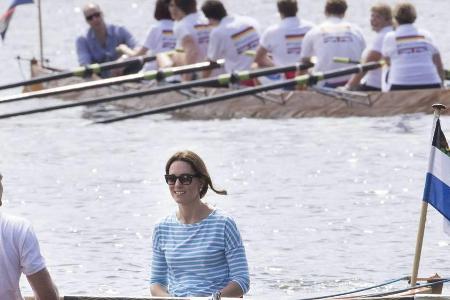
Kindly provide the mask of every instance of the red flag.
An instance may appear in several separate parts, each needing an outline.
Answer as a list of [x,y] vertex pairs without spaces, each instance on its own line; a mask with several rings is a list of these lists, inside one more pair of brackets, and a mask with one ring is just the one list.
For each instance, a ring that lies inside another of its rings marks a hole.
[[6,12],[0,17],[0,33],[2,40],[4,40],[7,29],[8,29],[9,23],[14,13],[15,9],[16,6],[19,5],[24,4],[33,3],[33,0],[13,0],[12,4],[10,6]]

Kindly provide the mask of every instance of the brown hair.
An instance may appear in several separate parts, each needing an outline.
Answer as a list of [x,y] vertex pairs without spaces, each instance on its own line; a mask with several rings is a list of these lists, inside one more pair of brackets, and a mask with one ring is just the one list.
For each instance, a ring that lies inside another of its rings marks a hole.
[[177,7],[187,15],[188,14],[195,13],[197,10],[197,5],[196,0],[173,0],[173,1]]
[[402,2],[397,4],[394,9],[394,17],[397,22],[399,25],[404,24],[412,24],[416,20],[417,14],[414,6],[410,3],[406,2]]
[[189,150],[185,150],[183,151],[179,151],[172,155],[169,159],[166,164],[165,170],[166,174],[169,174],[169,170],[172,163],[176,161],[182,161],[188,163],[192,168],[197,175],[207,183],[202,186],[200,193],[200,198],[203,198],[207,191],[209,186],[215,193],[222,195],[226,195],[227,194],[226,190],[219,190],[214,187],[213,183],[205,164],[203,160],[195,153]]
[[223,19],[223,18],[227,16],[227,12],[222,2],[218,0],[208,0],[203,3],[203,4],[201,8],[206,18],[210,19],[219,20],[219,21]]
[[390,23],[392,23],[392,10],[390,6],[384,3],[379,3],[372,6],[371,11],[373,13],[375,13],[379,15],[386,21]]
[[292,17],[296,16],[298,11],[298,7],[297,0],[278,0],[277,3],[277,7],[280,14],[284,17]]
[[347,5],[346,0],[327,0],[325,7],[325,13],[331,15],[344,15],[347,9]]
[[169,11],[168,7],[169,7],[170,0],[157,0],[156,5],[155,3],[154,17],[157,21],[166,19],[167,20],[171,20],[172,18]]

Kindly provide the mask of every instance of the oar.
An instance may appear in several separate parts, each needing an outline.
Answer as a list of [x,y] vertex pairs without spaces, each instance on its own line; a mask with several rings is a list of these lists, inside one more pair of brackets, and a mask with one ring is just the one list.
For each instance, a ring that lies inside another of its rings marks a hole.
[[181,103],[171,104],[124,116],[106,119],[100,121],[94,122],[103,124],[115,122],[132,118],[135,118],[147,115],[169,112],[174,110],[222,101],[242,96],[250,95],[270,90],[295,86],[296,85],[309,85],[316,84],[318,81],[350,74],[367,71],[381,67],[384,62],[380,61],[381,62],[372,62],[365,64],[350,67],[322,73],[316,73],[309,75],[309,74],[298,76],[296,78],[277,83],[234,91],[218,95],[198,99]]
[[[312,64],[298,64],[288,66],[267,68],[250,71],[246,71],[230,74],[224,74],[214,78],[209,78],[177,84],[169,85],[133,92],[109,96],[88,100],[66,103],[58,105],[27,110],[0,115],[0,119],[49,111],[73,107],[80,106],[97,104],[116,101],[134,97],[138,97],[151,95],[190,88],[196,87],[216,85],[225,85],[231,83],[237,83],[242,80],[278,73],[293,71],[298,71],[307,69],[313,66]],[[169,75],[171,73],[167,72],[163,74]]]
[[26,85],[30,85],[44,82],[66,78],[76,76],[83,77],[94,73],[98,74],[103,71],[124,67],[134,63],[138,63],[142,65],[147,62],[154,61],[156,58],[155,54],[151,56],[144,56],[125,59],[127,60],[119,61],[107,62],[99,64],[97,63],[78,67],[71,70],[65,71],[59,73],[47,75],[22,81],[3,85],[0,85],[0,90],[12,88]]
[[142,73],[126,75],[122,76],[86,82],[64,86],[54,88],[31,92],[10,96],[0,97],[0,104],[5,103],[20,101],[37,97],[51,96],[65,93],[89,89],[96,88],[129,82],[133,82],[143,80],[151,80],[156,79],[160,80],[169,76],[200,71],[208,69],[217,68],[224,64],[224,60],[220,60],[217,62],[203,62],[195,64],[150,71]]
[[350,58],[344,57],[333,57],[333,61],[338,63],[355,64],[359,64],[362,63],[358,60],[354,60]]
[[[361,62],[357,60],[353,60],[349,58],[343,57],[334,57],[333,60],[335,62],[341,63],[354,64],[358,64]],[[450,70],[448,69],[444,69],[444,79],[446,80],[450,80]]]

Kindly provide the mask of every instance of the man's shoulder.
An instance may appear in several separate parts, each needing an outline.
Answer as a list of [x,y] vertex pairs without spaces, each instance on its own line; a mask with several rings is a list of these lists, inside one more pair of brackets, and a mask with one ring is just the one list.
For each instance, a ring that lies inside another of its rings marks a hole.
[[26,219],[22,217],[17,216],[3,213],[0,213],[0,224],[5,228],[17,230],[25,230],[31,226],[31,223]]

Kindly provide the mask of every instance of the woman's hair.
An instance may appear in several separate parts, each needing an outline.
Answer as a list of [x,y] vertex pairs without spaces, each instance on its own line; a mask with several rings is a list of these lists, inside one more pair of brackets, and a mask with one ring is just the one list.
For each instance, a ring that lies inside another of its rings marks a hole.
[[347,5],[346,0],[327,0],[325,7],[325,13],[331,15],[344,15],[347,9]]
[[392,11],[391,7],[387,4],[383,3],[379,3],[372,6],[371,11],[373,13],[375,13],[379,15],[386,21],[390,23],[392,23]]
[[178,8],[183,11],[186,15],[191,13],[195,13],[197,10],[197,5],[196,0],[173,0],[173,1]]
[[208,19],[221,20],[225,17],[227,16],[227,12],[222,2],[221,2],[217,0],[208,0],[203,3],[203,4],[201,8],[204,14]]
[[284,17],[292,17],[296,16],[298,11],[298,7],[297,0],[278,0],[277,3],[277,7],[280,14]]
[[399,25],[404,24],[412,24],[416,20],[417,14],[414,6],[410,3],[406,2],[401,2],[403,3],[398,3],[394,8],[394,17],[396,21]]
[[170,0],[157,0],[155,6],[154,14],[154,18],[159,21],[159,20],[168,19],[168,20],[172,19],[171,15],[168,8],[169,6]]
[[204,180],[206,184],[203,185],[200,194],[200,198],[203,198],[207,191],[209,186],[216,194],[226,195],[227,194],[226,190],[219,190],[214,187],[212,181],[205,164],[203,160],[195,153],[186,149],[185,151],[179,151],[172,155],[169,159],[166,164],[165,170],[166,174],[169,174],[169,170],[172,163],[176,161],[182,161],[188,163],[192,168],[196,174],[200,176],[200,178]]

